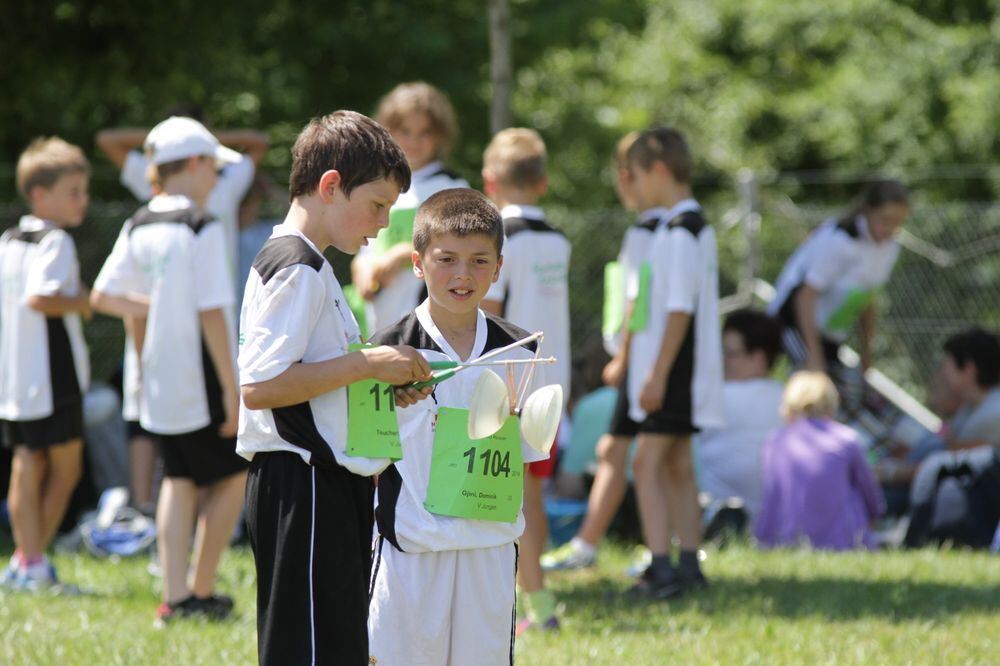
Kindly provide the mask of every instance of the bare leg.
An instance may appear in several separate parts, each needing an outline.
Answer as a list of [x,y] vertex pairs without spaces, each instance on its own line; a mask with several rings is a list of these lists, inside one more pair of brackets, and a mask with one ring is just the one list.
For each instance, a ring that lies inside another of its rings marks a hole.
[[53,538],[64,516],[69,502],[82,474],[82,440],[78,438],[47,449],[48,473],[42,486],[41,505],[42,533],[42,550],[46,548]]
[[8,503],[15,543],[25,559],[39,558],[43,553],[44,531],[42,516],[41,489],[47,466],[45,452],[35,451],[23,446],[17,446],[14,450],[8,496]]
[[668,495],[674,506],[675,521],[673,525],[680,543],[681,550],[694,551],[698,549],[701,543],[701,510],[699,505],[691,451],[691,436],[676,436],[671,438],[671,443],[667,452],[666,463],[667,475],[669,479],[669,490]]
[[246,473],[242,472],[217,482],[210,486],[199,514],[194,553],[194,575],[191,587],[196,597],[205,598],[213,594],[218,565],[222,555],[229,544],[243,503]]
[[187,479],[166,477],[163,481],[157,508],[158,551],[163,573],[163,600],[169,603],[175,603],[187,598],[190,594],[186,581],[197,500],[197,489],[193,482]]
[[524,497],[523,508],[525,519],[525,530],[520,540],[520,549],[517,576],[517,582],[524,592],[529,594],[544,589],[544,575],[540,563],[540,558],[548,536],[548,524],[544,509],[542,493],[543,479],[533,476],[525,464],[524,473]]
[[602,437],[597,446],[599,465],[589,494],[587,511],[577,536],[592,546],[597,546],[605,535],[624,498],[627,488],[626,463],[630,438],[614,436],[607,434]]
[[665,476],[663,472],[670,438],[664,435],[643,433],[638,436],[638,448],[633,464],[633,469],[641,524],[646,544],[654,556],[669,555],[671,551],[670,530],[668,523],[668,508],[669,496],[665,487]]
[[129,457],[130,487],[132,502],[134,507],[144,510],[153,503],[153,480],[155,472],[156,456],[156,446],[154,440],[144,435],[137,435],[130,440],[129,447]]

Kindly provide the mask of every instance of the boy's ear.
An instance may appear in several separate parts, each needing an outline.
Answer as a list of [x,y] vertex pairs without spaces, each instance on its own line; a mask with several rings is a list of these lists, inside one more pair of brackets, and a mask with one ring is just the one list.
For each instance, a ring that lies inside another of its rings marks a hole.
[[494,283],[498,280],[501,268],[503,264],[503,255],[501,254],[498,259],[497,265],[491,282]]
[[342,179],[338,170],[328,170],[321,175],[317,192],[321,199],[325,203],[332,203]]
[[540,181],[535,185],[535,194],[539,197],[543,196],[547,192],[548,186],[548,178],[545,174]]
[[424,272],[421,254],[416,250],[411,251],[411,262],[413,267],[413,271],[416,277],[420,279],[424,279]]
[[489,197],[495,196],[497,182],[495,177],[492,172],[484,168],[482,171],[484,193]]

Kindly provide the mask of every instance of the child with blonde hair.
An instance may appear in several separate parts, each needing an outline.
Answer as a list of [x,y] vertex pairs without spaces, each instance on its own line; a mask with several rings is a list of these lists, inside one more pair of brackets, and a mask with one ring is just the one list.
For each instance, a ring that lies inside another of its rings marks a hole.
[[767,547],[806,545],[820,549],[840,550],[875,546],[875,541],[870,529],[871,522],[884,512],[884,500],[876,479],[866,460],[858,435],[848,427],[833,420],[839,401],[833,382],[821,371],[801,371],[792,375],[785,390],[781,410],[786,425],[768,438],[763,449],[763,497],[760,515],[753,532],[761,545]]

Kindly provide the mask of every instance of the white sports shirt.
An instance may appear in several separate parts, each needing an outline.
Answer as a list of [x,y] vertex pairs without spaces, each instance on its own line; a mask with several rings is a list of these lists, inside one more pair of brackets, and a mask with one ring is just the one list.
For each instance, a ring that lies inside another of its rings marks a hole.
[[503,318],[530,332],[543,331],[545,335],[541,345],[543,356],[556,356],[557,364],[540,366],[536,371],[543,384],[560,384],[563,390],[564,407],[569,397],[571,368],[569,298],[568,275],[571,250],[571,244],[562,232],[548,225],[541,207],[508,205],[501,210],[506,238],[503,250],[503,265],[497,282],[491,285],[485,298],[504,302]]
[[196,431],[219,419],[219,415],[210,413],[208,387],[217,379],[202,339],[200,312],[215,309],[229,310],[233,303],[232,275],[227,268],[225,242],[222,225],[183,195],[159,195],[137,211],[125,224],[123,245],[118,245],[106,261],[95,284],[96,290],[115,296],[134,294],[146,296],[150,301],[141,361],[142,387],[139,403],[139,420],[143,428],[156,434],[180,434]]
[[805,283],[820,293],[816,305],[816,323],[823,336],[841,343],[848,337],[851,329],[833,328],[827,325],[831,317],[853,291],[878,289],[887,283],[899,255],[900,245],[893,239],[878,243],[873,240],[868,229],[868,222],[862,214],[854,218],[839,221],[835,219],[827,220],[809,236],[789,258],[776,283],[776,296],[767,309],[769,314],[775,317],[796,288]]
[[[411,312],[420,301],[420,295],[425,287],[423,281],[414,275],[411,268],[399,272],[389,283],[383,286],[366,308],[369,331],[376,331],[390,325]],[[399,196],[391,211],[415,210],[431,196],[445,189],[469,187],[469,183],[450,170],[441,161],[435,161],[412,172],[410,188]],[[364,256],[373,251],[372,245],[361,247],[359,255]]]
[[[241,313],[239,366],[241,386],[274,379],[296,362],[312,363],[329,360],[349,353],[349,345],[361,342],[359,328],[330,265],[312,242],[292,226],[281,224],[274,227],[271,236],[256,257],[248,279]],[[339,464],[355,474],[368,476],[380,473],[388,464],[389,460],[349,456],[345,454],[348,430],[347,389],[341,388],[295,405],[273,409],[251,410],[241,404],[237,453],[248,459],[261,452],[286,451],[298,454],[307,465]]]
[[692,425],[702,428],[724,425],[722,398],[723,372],[718,286],[718,257],[714,230],[702,217],[699,204],[692,199],[685,199],[675,205],[663,219],[655,234],[649,257],[652,271],[649,293],[649,314],[646,328],[633,334],[629,360],[628,387],[630,406],[629,417],[640,423],[648,416],[639,405],[641,389],[657,361],[669,312],[684,312],[692,315],[691,332],[695,339],[691,391]]
[[34,295],[76,297],[80,290],[79,265],[73,240],[68,233],[51,222],[29,215],[21,217],[18,225],[0,235],[0,419],[21,421],[45,418],[53,414],[53,397],[52,374],[73,366],[82,395],[89,384],[89,358],[78,313],[49,318],[27,305],[27,298]]
[[[429,479],[438,406],[468,408],[468,401],[482,369],[470,368],[438,384],[431,396],[411,406],[397,410],[404,458],[388,467],[379,479],[376,502],[376,520],[379,533],[403,551],[412,553],[494,547],[514,542],[525,529],[522,512],[514,523],[467,519],[431,514],[424,507]],[[414,347],[430,361],[462,360],[446,340],[432,320],[425,301],[406,317],[374,336],[372,344],[407,345]],[[468,362],[525,337],[529,334],[499,318],[479,311],[475,344]],[[500,355],[498,359],[521,359],[534,357],[534,344],[528,348],[520,347]],[[523,463],[547,459],[547,455],[537,452],[522,440]],[[538,387],[538,380],[532,379],[532,387]]]

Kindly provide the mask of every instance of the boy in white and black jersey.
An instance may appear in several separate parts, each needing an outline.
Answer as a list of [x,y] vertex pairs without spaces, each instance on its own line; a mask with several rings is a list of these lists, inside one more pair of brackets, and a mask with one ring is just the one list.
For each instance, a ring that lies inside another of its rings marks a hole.
[[[255,258],[243,300],[239,362],[242,401],[237,452],[251,461],[246,496],[247,526],[256,565],[258,658],[261,664],[365,664],[369,659],[367,619],[373,521],[373,476],[383,471],[389,459],[348,453],[349,420],[359,416],[348,408],[350,384],[370,379],[396,386],[430,378],[429,366],[420,354],[408,347],[376,347],[353,351],[350,345],[362,342],[357,324],[335,275],[321,253],[330,246],[352,255],[387,226],[389,210],[401,190],[409,186],[410,172],[402,152],[384,129],[369,118],[351,111],[338,111],[311,121],[300,133],[292,149],[289,212]],[[412,404],[430,391],[398,390],[399,405]]]
[[436,192],[446,189],[468,187],[469,183],[444,164],[459,132],[452,105],[444,93],[430,84],[418,81],[399,84],[381,99],[374,118],[386,128],[401,147],[412,171],[411,185],[400,194],[390,213],[390,227],[380,233],[372,244],[361,249],[352,264],[353,286],[366,301],[365,318],[369,333],[381,329],[409,313],[426,295],[425,284],[414,275],[410,262],[413,219],[420,204]]
[[795,365],[830,373],[836,384],[840,385],[842,368],[837,351],[853,329],[858,326],[862,369],[867,370],[871,364],[871,342],[875,333],[877,297],[888,281],[901,249],[895,237],[909,215],[909,191],[903,184],[893,179],[873,182],[867,187],[858,206],[843,218],[828,220],[811,234],[789,258],[776,283],[776,295],[767,312],[781,320],[785,328],[783,338],[787,352]]
[[[537,370],[545,384],[559,384],[563,389],[564,408],[570,392],[570,329],[568,273],[572,246],[565,235],[546,221],[544,210],[537,205],[547,188],[546,149],[541,137],[534,129],[508,128],[495,135],[484,153],[483,174],[485,192],[501,209],[506,240],[503,254],[505,266],[498,279],[490,288],[482,307],[526,329],[545,331],[545,347],[560,360],[555,365],[542,367]],[[524,508],[526,527],[521,543],[518,583],[526,598],[527,617],[518,624],[518,634],[532,627],[558,628],[553,594],[545,588],[540,558],[548,538],[548,525],[544,507],[543,482],[554,474],[555,446],[548,459],[529,466],[525,482]]]
[[16,170],[17,188],[30,206],[32,213],[21,218],[17,226],[0,234],[0,444],[14,450],[8,498],[15,550],[8,567],[0,575],[0,585],[32,590],[57,584],[56,571],[43,554],[56,532],[80,476],[83,428],[82,395],[89,382],[89,362],[80,319],[90,317],[89,293],[81,282],[74,240],[65,230],[82,224],[88,202],[89,164],[79,148],[55,137],[35,140],[19,158]]
[[[700,514],[691,451],[691,436],[702,428],[723,425],[722,400],[723,371],[718,301],[718,262],[715,238],[690,190],[692,159],[683,135],[672,128],[660,128],[644,131],[628,150],[629,167],[633,175],[637,200],[643,208],[662,206],[668,210],[656,232],[650,254],[651,275],[647,300],[635,303],[635,310],[646,309],[645,327],[634,326],[628,372],[629,416],[638,423],[638,449],[634,462],[636,490],[645,540],[652,554],[652,564],[629,593],[642,598],[670,598],[706,584],[696,557],[700,541]],[[672,561],[669,525],[681,542],[677,567]]]
[[[431,399],[397,411],[403,457],[380,476],[376,509],[378,539],[372,585],[370,629],[372,662],[387,666],[418,664],[509,664],[513,661],[516,543],[526,524],[520,507],[525,466],[546,456],[523,443],[514,418],[493,439],[469,440],[467,430],[469,398],[483,368],[472,367],[437,385]],[[527,332],[478,308],[500,269],[503,228],[499,210],[482,195],[470,189],[452,189],[435,194],[419,209],[414,230],[413,266],[428,286],[428,299],[400,322],[374,335],[374,343],[414,345],[429,361],[471,361],[527,336]],[[502,354],[501,359],[530,359],[536,349],[533,343]]]
[[[158,436],[165,471],[157,508],[158,549],[163,570],[162,602],[156,613],[158,623],[194,613],[223,618],[232,611],[232,599],[215,593],[216,570],[239,516],[247,463],[234,453],[238,408],[234,356],[227,316],[233,302],[232,276],[227,263],[224,227],[201,208],[215,183],[219,163],[233,157],[200,123],[189,118],[171,117],[152,129],[146,141],[163,191],[130,217],[116,247],[102,268],[90,299],[95,309],[112,315],[132,318],[142,386],[139,401],[139,422],[144,429]],[[193,532],[195,557],[189,581],[189,566]]]

